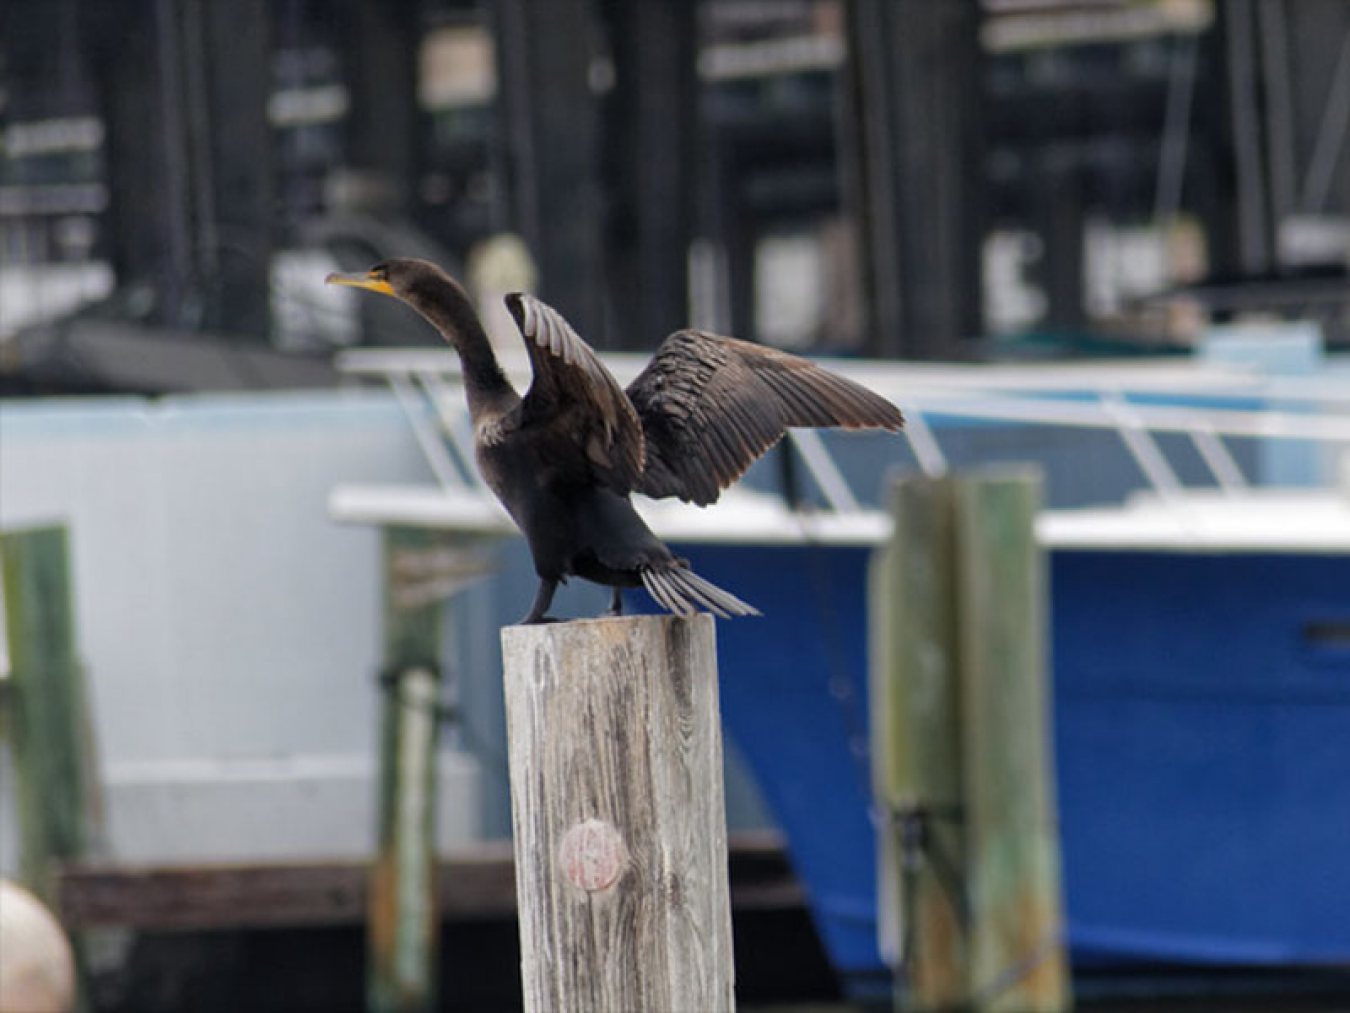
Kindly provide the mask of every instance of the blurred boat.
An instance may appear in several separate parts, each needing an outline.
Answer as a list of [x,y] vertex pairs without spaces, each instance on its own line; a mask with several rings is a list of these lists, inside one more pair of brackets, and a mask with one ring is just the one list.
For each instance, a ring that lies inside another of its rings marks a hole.
[[[869,992],[886,977],[877,949],[874,835],[867,755],[865,572],[870,550],[890,529],[878,506],[880,473],[899,462],[932,474],[998,459],[1042,461],[1050,504],[1036,526],[1051,571],[1054,721],[1069,939],[1076,960],[1087,963],[1318,964],[1350,960],[1350,866],[1342,858],[1350,827],[1350,741],[1336,732],[1350,717],[1350,476],[1335,474],[1350,461],[1350,377],[1333,369],[1284,377],[1240,364],[1133,362],[1087,366],[953,367],[890,363],[831,363],[900,403],[910,421],[906,451],[880,440],[793,432],[791,460],[761,468],[709,512],[664,502],[642,505],[650,523],[703,573],[759,606],[770,619],[718,626],[724,721],[786,839],[829,954],[853,992]],[[331,496],[333,516],[353,522],[422,524],[485,533],[507,533],[510,524],[473,473],[460,400],[448,359],[435,353],[352,351],[343,368],[390,382],[407,412],[440,485],[417,489],[342,485]],[[622,381],[638,362],[611,355],[608,362]]]
[[[992,462],[1037,460],[1044,471],[1047,508],[1037,522],[1052,574],[1055,741],[1070,944],[1078,961],[1303,964],[1350,960],[1350,868],[1341,854],[1350,835],[1350,677],[1350,495],[1343,470],[1350,439],[1350,381],[1341,362],[1298,377],[1229,362],[1138,361],[1084,365],[948,366],[841,361],[830,364],[898,401],[912,422],[906,438],[796,433],[711,511],[662,502],[642,505],[654,527],[706,572],[764,610],[767,619],[718,625],[722,698],[728,732],[733,829],[770,821],[781,828],[830,960],[856,993],[886,979],[876,942],[874,838],[867,758],[865,565],[889,524],[879,505],[892,467],[936,473]],[[89,671],[108,812],[106,859],[127,864],[360,860],[373,834],[374,674],[379,664],[378,524],[429,525],[500,541],[501,573],[458,599],[451,625],[460,720],[442,752],[442,847],[507,833],[496,634],[533,587],[527,557],[466,456],[470,436],[450,352],[422,349],[344,352],[341,368],[389,389],[0,402],[0,524],[9,527],[63,519],[71,528],[82,655]],[[642,357],[611,356],[620,379],[638,369]]]

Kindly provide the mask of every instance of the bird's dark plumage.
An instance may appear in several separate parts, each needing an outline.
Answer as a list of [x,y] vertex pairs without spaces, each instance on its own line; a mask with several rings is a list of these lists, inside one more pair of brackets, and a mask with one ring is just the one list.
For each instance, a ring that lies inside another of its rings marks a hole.
[[558,583],[573,575],[615,587],[612,612],[620,611],[619,588],[643,586],[662,607],[685,616],[703,608],[722,616],[758,614],[750,605],[696,575],[651,532],[628,500],[633,492],[709,505],[792,426],[901,429],[903,416],[889,401],[804,359],[760,345],[689,329],[672,333],[626,392],[560,314],[537,298],[516,292],[505,301],[526,343],[533,370],[533,384],[522,399],[500,370],[481,324],[464,289],[432,263],[397,258],[356,276],[330,275],[328,280],[401,298],[431,322],[460,354],[480,471],[529,541],[541,587],[525,622],[544,621]]
[[710,504],[791,427],[901,428],[902,414],[887,400],[804,359],[762,345],[692,330],[681,330],[666,338],[651,362],[626,390],[642,422],[647,458],[638,490],[652,497],[674,496],[699,505]]

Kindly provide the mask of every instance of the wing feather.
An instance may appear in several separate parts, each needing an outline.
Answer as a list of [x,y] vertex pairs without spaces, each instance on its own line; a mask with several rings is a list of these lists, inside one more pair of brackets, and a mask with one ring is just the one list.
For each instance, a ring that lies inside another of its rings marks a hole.
[[643,468],[645,454],[642,427],[631,402],[602,362],[559,313],[539,299],[524,293],[511,293],[505,301],[525,341],[533,372],[533,381],[521,404],[521,426],[534,428],[546,443],[545,452],[549,463],[565,473],[587,475],[623,494],[637,487]]
[[887,400],[856,383],[797,356],[752,343],[692,330],[682,330],[669,336],[646,368],[626,390],[640,420],[645,440],[646,461],[637,490],[655,497],[674,496],[703,506],[710,503],[793,426],[900,429],[904,423],[900,411]]

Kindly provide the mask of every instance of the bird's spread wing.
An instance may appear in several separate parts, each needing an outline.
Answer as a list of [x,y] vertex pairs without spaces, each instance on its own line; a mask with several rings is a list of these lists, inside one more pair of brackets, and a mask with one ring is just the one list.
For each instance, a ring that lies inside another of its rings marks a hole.
[[625,493],[637,487],[644,464],[644,443],[641,425],[628,397],[596,355],[556,310],[528,294],[514,293],[506,297],[506,304],[525,340],[533,371],[532,383],[520,406],[520,427],[535,430],[550,464],[569,474],[589,474],[599,483]]
[[903,417],[893,404],[856,383],[828,371],[804,359],[764,346],[689,329],[670,334],[647,367],[626,390],[641,420],[646,442],[646,466],[636,490],[654,497],[674,496],[701,505],[710,504],[792,426],[901,429]]

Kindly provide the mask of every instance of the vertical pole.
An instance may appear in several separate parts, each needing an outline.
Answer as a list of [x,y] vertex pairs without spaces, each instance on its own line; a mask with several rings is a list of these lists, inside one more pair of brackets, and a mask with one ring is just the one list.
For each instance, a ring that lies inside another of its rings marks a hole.
[[276,241],[272,141],[266,106],[270,91],[271,5],[262,0],[223,4],[198,0],[112,0],[80,7],[107,130],[112,259],[121,283],[148,283],[154,288],[153,320],[160,324],[226,332],[255,343],[264,341],[270,329],[270,264]]
[[1257,274],[1270,269],[1274,238],[1267,200],[1268,195],[1262,139],[1264,113],[1259,68],[1257,60],[1258,30],[1252,0],[1227,0],[1218,24],[1224,34],[1228,94],[1236,178],[1238,236],[1242,268],[1246,273]]
[[[965,839],[959,815],[962,796],[958,658],[956,650],[955,547],[952,482],[913,477],[897,483],[892,493],[893,539],[873,560],[872,628],[872,690],[874,794],[888,817],[880,825],[881,918],[889,933],[884,950],[897,970],[897,1006],[926,1009],[959,1007],[968,999],[963,889]],[[925,834],[924,848],[932,862],[917,853],[914,834]]]
[[898,1009],[1063,1010],[1071,1004],[1064,956],[1045,653],[1045,574],[1033,531],[1040,481],[1021,472],[943,479],[905,478],[893,492],[894,537],[872,562],[873,783],[884,810],[880,842],[883,949],[899,971]]
[[961,477],[955,481],[955,521],[958,550],[958,632],[961,661],[961,716],[964,752],[965,820],[970,900],[970,985],[977,1008],[994,1011],[1058,1011],[1070,1005],[1064,950],[1057,823],[1055,812],[1045,636],[1046,566],[1035,537],[1034,523],[1040,500],[1040,479],[1028,469]]
[[156,294],[153,322],[163,325],[178,325],[193,260],[186,146],[182,129],[181,72],[176,61],[169,59],[171,38],[176,39],[169,1],[110,0],[103,4],[82,6],[83,33],[93,67],[100,115],[107,128],[105,147],[106,175],[109,193],[107,251],[120,286],[149,282]]
[[595,10],[591,0],[499,0],[490,7],[496,45],[499,91],[497,155],[509,202],[508,226],[523,236],[539,268],[540,294],[593,343],[604,348],[603,277],[603,198],[599,175],[599,112],[591,84]]
[[1046,298],[1045,324],[1052,330],[1077,336],[1086,325],[1087,315],[1085,302],[1086,210],[1080,170],[1069,159],[1058,153],[1052,152],[1042,158],[1032,202],[1044,251],[1039,279]]
[[722,762],[713,623],[710,617],[641,616],[504,629],[502,635],[524,994],[526,1013],[626,1013],[639,1010],[730,1011],[734,1006]]
[[619,347],[639,348],[688,323],[688,259],[693,223],[694,133],[699,102],[695,69],[697,5],[677,0],[611,0],[606,5],[616,81],[605,100],[607,142],[604,147],[612,197],[607,217],[607,286]]
[[384,531],[385,644],[380,753],[377,852],[369,883],[368,1006],[374,1013],[421,1013],[435,1009],[439,926],[435,872],[436,759],[439,718],[442,596],[419,594],[410,579],[421,571],[417,558],[436,546],[436,535],[431,531],[392,527]]
[[86,815],[90,802],[89,727],[82,672],[75,653],[73,608],[66,531],[59,527],[5,533],[0,539],[3,573],[4,607],[13,709],[7,731],[12,734],[21,843],[21,865],[23,880],[51,906],[55,901],[57,863],[82,856],[87,844]]
[[859,177],[844,187],[851,219],[859,225],[874,355],[957,358],[963,339],[979,333],[982,326],[981,252],[984,234],[983,104],[979,34],[982,14],[978,0],[848,0],[849,60],[846,88],[858,137],[845,148],[847,169]]
[[233,0],[229,5],[198,0],[187,5],[186,52],[189,58],[189,93],[197,97],[188,104],[198,237],[197,266],[204,291],[205,327],[239,336],[237,340],[263,343],[271,332],[271,262],[278,240],[273,129],[266,110],[271,93],[272,7],[270,0]]
[[413,211],[416,181],[418,110],[417,83],[419,24],[417,4],[390,4],[381,0],[350,0],[339,6],[343,69],[350,105],[344,131],[346,161],[366,182],[364,209],[383,214],[404,215]]

